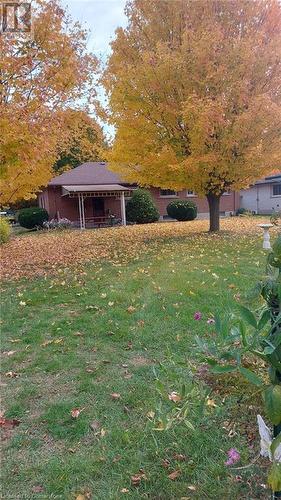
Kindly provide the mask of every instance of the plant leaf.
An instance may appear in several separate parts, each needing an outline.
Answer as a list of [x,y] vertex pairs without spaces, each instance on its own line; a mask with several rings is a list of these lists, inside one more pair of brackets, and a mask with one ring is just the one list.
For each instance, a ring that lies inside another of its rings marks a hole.
[[261,378],[252,371],[248,369],[243,367],[239,367],[239,370],[242,375],[251,383],[259,387],[263,385],[263,382]]
[[274,425],[278,425],[281,421],[281,386],[279,385],[270,385],[265,389],[264,393],[265,405],[267,413],[271,421]]
[[217,366],[213,366],[210,370],[212,373],[217,374],[229,373],[237,370],[237,366],[229,365],[215,365]]
[[253,313],[247,308],[244,306],[240,305],[238,306],[242,317],[248,324],[256,329],[258,328],[258,325],[255,317]]
[[258,322],[258,330],[261,331],[263,329],[270,319],[270,312],[267,308],[266,310],[264,310]]

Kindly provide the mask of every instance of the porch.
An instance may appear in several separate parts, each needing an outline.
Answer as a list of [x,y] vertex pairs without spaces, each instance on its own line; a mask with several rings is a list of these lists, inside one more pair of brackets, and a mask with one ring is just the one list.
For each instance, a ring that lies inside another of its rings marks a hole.
[[77,218],[71,222],[76,222],[80,229],[84,229],[87,227],[100,227],[111,226],[120,223],[126,226],[126,219],[125,198],[131,195],[131,189],[117,184],[115,185],[76,185],[62,186],[62,197],[64,200],[64,206],[68,201],[75,204],[75,209],[72,205],[72,211],[76,212]]

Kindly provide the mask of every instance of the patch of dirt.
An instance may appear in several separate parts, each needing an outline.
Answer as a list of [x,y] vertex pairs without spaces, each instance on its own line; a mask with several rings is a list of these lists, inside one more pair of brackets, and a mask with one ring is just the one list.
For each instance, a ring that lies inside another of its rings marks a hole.
[[150,359],[140,355],[135,356],[131,357],[130,362],[129,360],[130,364],[131,364],[136,367],[147,366],[152,365],[155,363],[154,360]]

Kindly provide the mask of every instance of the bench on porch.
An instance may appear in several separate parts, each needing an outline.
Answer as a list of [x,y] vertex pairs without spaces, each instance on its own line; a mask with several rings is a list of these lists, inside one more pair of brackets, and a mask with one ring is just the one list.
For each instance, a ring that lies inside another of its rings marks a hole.
[[89,224],[99,227],[105,226],[109,226],[111,223],[110,218],[107,216],[94,216],[96,217],[91,217],[85,218],[85,221],[86,225]]
[[108,215],[104,215],[106,216],[99,216],[89,217],[85,218],[85,225],[88,226],[86,225],[93,227],[99,227],[97,228],[104,227],[113,226],[117,225],[121,223],[121,220],[116,217],[113,218]]

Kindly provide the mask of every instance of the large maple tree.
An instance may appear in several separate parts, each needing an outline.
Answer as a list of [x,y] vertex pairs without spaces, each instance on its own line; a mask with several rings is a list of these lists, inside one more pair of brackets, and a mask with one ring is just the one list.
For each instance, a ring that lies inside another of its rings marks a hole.
[[178,190],[191,189],[208,199],[210,211],[210,231],[219,230],[219,205],[221,196],[225,191],[243,188],[262,176],[281,166],[280,140],[281,124],[280,102],[281,66],[281,6],[277,0],[177,0],[133,0],[127,3],[126,12],[129,21],[126,29],[118,29],[112,45],[112,52],[102,78],[109,100],[109,118],[116,128],[116,136],[109,157],[111,168],[122,173],[125,178],[145,186],[154,186]]
[[87,32],[77,23],[72,20],[62,8],[58,0],[33,0],[32,5],[33,13],[31,34],[3,33],[0,37],[0,157],[1,177],[0,198],[2,204],[8,204],[21,199],[28,199],[34,196],[40,186],[45,185],[52,176],[52,168],[57,158],[59,149],[63,148],[64,141],[68,141],[69,130],[66,111],[68,107],[82,106],[85,101],[88,105],[95,97],[95,79],[97,59],[87,51]]

